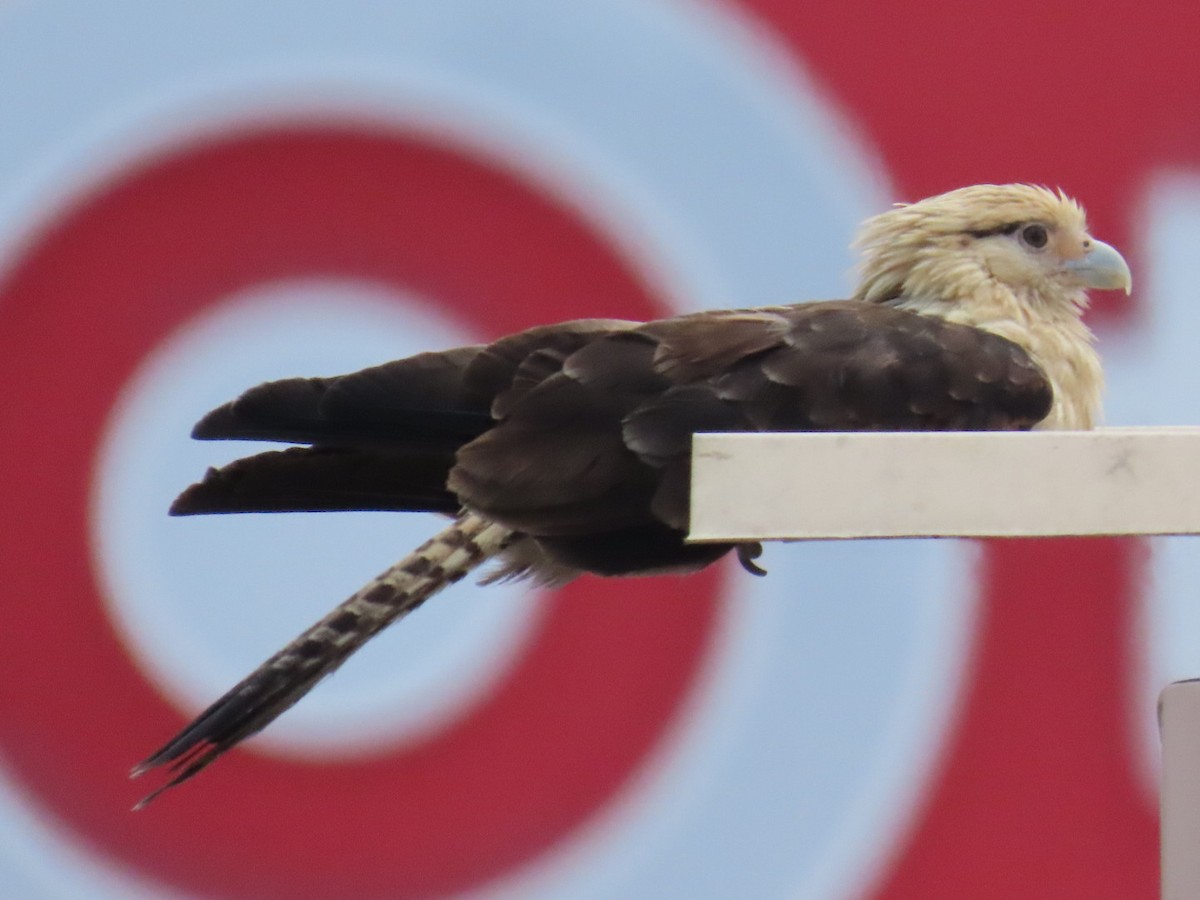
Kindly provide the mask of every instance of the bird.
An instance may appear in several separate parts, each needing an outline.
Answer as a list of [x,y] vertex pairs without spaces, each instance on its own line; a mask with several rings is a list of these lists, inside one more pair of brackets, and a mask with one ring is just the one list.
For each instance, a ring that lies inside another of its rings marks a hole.
[[207,474],[177,497],[170,514],[360,510],[426,511],[450,517],[445,528],[344,601],[226,693],[132,771],[133,778],[165,766],[164,781],[137,808],[195,775],[235,745],[266,727],[373,636],[491,559],[496,567],[482,583],[516,579],[557,587],[584,573],[612,576],[694,572],[731,553],[753,574],[761,574],[758,543],[687,543],[691,440],[695,432],[1089,429],[1099,420],[1103,377],[1092,333],[1084,322],[1090,290],[1132,290],[1131,270],[1117,249],[1089,235],[1084,209],[1062,191],[1031,184],[981,184],[895,206],[863,222],[856,243],[861,255],[856,289],[848,299],[694,313],[652,321],[586,319],[539,326],[483,344],[420,354],[337,377],[289,378],[254,387],[199,420],[192,437],[207,440],[264,440],[294,445],[242,458]]

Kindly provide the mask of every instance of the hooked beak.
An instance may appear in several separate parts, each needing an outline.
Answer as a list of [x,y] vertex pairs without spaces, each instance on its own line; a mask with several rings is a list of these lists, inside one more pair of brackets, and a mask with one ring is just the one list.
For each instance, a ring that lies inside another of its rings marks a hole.
[[1132,277],[1129,267],[1120,253],[1110,245],[1099,240],[1091,239],[1091,248],[1079,258],[1065,262],[1063,268],[1080,279],[1086,287],[1101,290],[1123,289],[1127,295],[1132,291]]

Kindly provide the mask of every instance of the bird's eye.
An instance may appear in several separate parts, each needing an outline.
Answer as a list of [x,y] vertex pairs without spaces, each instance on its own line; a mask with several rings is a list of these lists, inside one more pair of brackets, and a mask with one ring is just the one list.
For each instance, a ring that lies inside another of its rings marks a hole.
[[1048,242],[1048,232],[1046,226],[1039,224],[1031,224],[1024,227],[1020,232],[1020,237],[1023,243],[1033,249],[1041,249],[1045,247]]

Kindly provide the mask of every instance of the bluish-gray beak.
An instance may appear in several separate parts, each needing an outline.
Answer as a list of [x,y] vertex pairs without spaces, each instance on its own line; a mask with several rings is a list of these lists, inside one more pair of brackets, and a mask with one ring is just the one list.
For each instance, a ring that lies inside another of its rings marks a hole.
[[1091,239],[1090,249],[1081,257],[1064,263],[1064,269],[1079,277],[1086,287],[1101,290],[1123,289],[1128,296],[1132,288],[1132,275],[1127,263],[1120,253],[1112,246],[1099,240]]

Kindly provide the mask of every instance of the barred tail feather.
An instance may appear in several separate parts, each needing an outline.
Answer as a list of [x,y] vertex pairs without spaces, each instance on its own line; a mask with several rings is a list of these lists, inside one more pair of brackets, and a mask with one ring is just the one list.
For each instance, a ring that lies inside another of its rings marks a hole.
[[416,608],[442,588],[457,581],[507,546],[513,531],[468,512],[401,561],[389,568],[280,650],[208,708],[162,748],[131,770],[134,779],[159,766],[170,765],[170,780],[140,801],[134,809],[141,809],[164,791],[190,778],[236,744],[259,731],[303,697],[320,679],[329,674],[379,631]]

